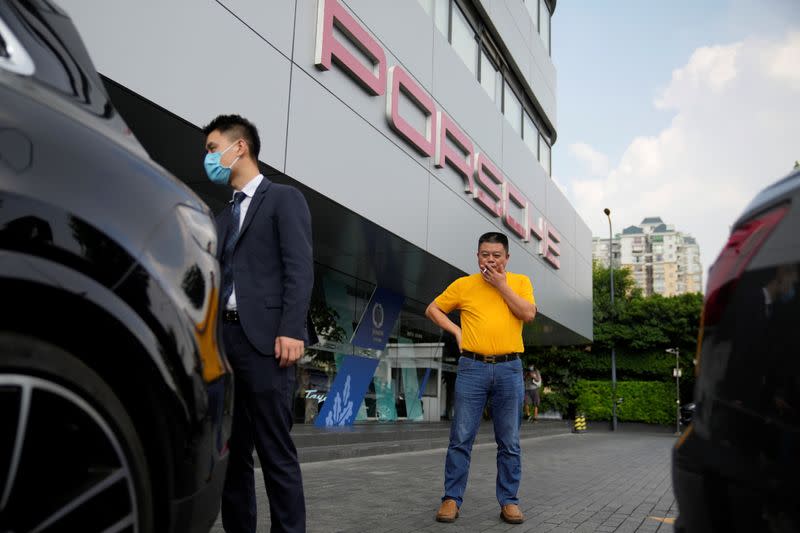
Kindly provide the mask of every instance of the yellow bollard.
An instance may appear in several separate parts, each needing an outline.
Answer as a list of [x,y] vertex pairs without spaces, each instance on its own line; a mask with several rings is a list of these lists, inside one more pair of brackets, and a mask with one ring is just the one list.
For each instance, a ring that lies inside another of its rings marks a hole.
[[585,415],[581,414],[577,414],[574,423],[573,433],[581,433],[585,432],[587,428],[586,419]]

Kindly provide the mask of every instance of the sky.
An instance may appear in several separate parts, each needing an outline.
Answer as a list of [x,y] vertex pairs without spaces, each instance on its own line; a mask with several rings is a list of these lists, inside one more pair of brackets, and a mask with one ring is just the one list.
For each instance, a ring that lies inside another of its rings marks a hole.
[[786,175],[800,157],[800,0],[621,0],[607,1],[559,0],[552,21],[552,58],[557,70],[557,141],[553,148],[553,177],[595,236],[608,237],[608,221],[602,209],[610,208],[614,234],[648,216],[660,216],[664,222],[698,239],[706,284],[707,271],[726,241],[732,224],[759,190]]

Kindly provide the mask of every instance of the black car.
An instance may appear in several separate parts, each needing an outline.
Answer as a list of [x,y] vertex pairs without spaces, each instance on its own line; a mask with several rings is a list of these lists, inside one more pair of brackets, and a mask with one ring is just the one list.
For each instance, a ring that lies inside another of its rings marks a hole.
[[762,191],[734,224],[728,241],[710,271],[698,343],[698,367],[692,422],[677,443],[673,453],[673,483],[679,510],[676,532],[779,532],[800,531],[800,299],[797,294],[800,265],[800,171],[795,172]]
[[117,113],[69,17],[49,0],[3,0],[0,4],[0,314],[0,531],[208,531],[217,515],[226,466],[232,402],[232,377],[220,345],[218,314],[219,265],[215,259],[216,233],[208,208],[195,194],[150,160]]

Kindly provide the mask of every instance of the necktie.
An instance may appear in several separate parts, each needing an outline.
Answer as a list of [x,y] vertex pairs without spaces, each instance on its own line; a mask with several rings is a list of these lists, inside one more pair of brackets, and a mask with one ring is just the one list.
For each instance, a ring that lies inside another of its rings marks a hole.
[[233,277],[233,253],[239,234],[241,203],[246,196],[243,192],[237,191],[234,195],[231,220],[221,259],[222,267],[222,304],[224,309],[233,291],[234,282]]

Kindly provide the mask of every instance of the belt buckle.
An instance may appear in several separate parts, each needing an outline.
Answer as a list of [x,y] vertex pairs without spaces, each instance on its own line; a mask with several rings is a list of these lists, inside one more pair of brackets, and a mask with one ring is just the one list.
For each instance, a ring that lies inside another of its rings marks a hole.
[[484,362],[487,363],[493,364],[497,362],[496,361],[497,356],[495,355],[486,355],[488,356],[484,356]]

